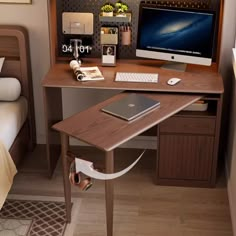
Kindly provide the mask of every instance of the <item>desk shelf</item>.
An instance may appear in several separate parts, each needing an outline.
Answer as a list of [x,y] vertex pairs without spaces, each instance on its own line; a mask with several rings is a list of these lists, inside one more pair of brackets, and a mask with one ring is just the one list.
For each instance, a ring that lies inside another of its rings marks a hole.
[[117,15],[111,16],[103,16],[101,13],[99,16],[99,21],[102,22],[110,22],[125,23],[130,23],[131,21],[131,13],[126,13],[126,16],[115,16]]
[[215,100],[209,99],[211,100],[206,99],[205,101],[208,103],[207,110],[205,111],[189,111],[191,110],[186,111],[182,111],[176,114],[176,116],[180,116],[197,117],[203,117],[207,118],[207,117],[211,118],[209,117],[214,117],[216,116],[217,108],[217,100]]

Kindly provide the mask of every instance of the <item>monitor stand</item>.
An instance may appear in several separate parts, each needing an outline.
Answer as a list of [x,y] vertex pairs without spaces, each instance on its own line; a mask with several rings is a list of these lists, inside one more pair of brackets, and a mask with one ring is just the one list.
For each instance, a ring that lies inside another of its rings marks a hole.
[[179,71],[184,72],[186,71],[187,64],[178,62],[174,62],[168,61],[169,62],[166,62],[160,67],[164,69]]

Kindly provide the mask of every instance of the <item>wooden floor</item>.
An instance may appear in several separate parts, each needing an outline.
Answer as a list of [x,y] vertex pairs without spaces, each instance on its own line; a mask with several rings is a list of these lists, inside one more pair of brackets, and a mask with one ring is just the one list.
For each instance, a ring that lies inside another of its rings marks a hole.
[[[225,181],[223,173],[219,179],[216,188],[194,188],[178,187],[158,186],[154,184],[155,151],[147,151],[140,161],[127,175],[115,180],[114,226],[114,236],[233,236]],[[52,196],[63,196],[63,188],[61,170],[61,163],[59,163],[52,179],[47,178],[47,173],[45,147],[41,145],[36,148],[24,161],[19,169],[19,172],[15,178],[13,187],[11,191],[12,194],[30,194]],[[76,187],[72,186],[72,196],[82,198],[82,202],[79,213],[75,232],[74,236],[106,236],[105,216],[104,181],[95,180],[93,187],[86,192],[82,192]],[[115,154],[115,161],[116,171],[128,166],[137,157],[141,150],[127,149],[118,149]],[[90,148],[80,148],[79,153],[83,155],[89,160],[94,160],[95,168],[103,169],[104,153]],[[73,150],[78,153],[77,149]]]

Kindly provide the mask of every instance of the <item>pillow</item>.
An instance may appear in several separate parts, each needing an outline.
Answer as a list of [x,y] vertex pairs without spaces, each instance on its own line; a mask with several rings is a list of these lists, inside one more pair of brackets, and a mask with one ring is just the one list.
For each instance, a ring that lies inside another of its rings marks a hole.
[[12,78],[8,77],[9,78],[0,78],[0,101],[14,101],[18,99],[21,93],[21,86],[20,82],[16,78]]

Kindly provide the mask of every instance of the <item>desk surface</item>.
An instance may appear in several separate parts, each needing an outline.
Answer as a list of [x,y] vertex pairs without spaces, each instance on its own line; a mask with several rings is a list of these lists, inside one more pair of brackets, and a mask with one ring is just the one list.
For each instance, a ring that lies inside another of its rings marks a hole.
[[201,98],[201,94],[197,95],[159,93],[141,93],[144,95],[153,99],[160,101],[160,107],[153,110],[132,121],[128,122],[121,119],[105,113],[101,111],[101,108],[112,102],[122,98],[128,94],[126,93],[121,93],[86,110],[72,116],[54,125],[53,128],[70,136],[94,146],[102,150],[110,151],[134,137],[145,131],[178,112],[188,105]]
[[[102,67],[100,59],[86,59],[83,64],[83,66],[98,66],[106,80],[100,81],[93,81],[81,82],[76,80],[74,75],[68,64],[54,64],[45,77],[42,82],[43,87],[73,88],[91,88],[102,89],[148,91],[171,92],[192,93],[205,93],[212,94],[210,93],[220,94],[224,92],[222,79],[219,73],[213,67],[199,66],[192,65],[188,66],[186,72],[181,72],[163,69],[160,68],[158,62],[154,60],[118,60],[115,67]],[[159,77],[159,81],[157,84],[149,83],[139,83],[117,82],[114,81],[115,75],[117,71],[122,72],[127,72],[158,73]],[[177,77],[182,79],[181,82],[174,86],[167,85],[167,80],[173,77]]]

